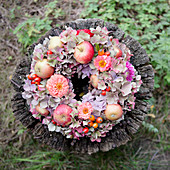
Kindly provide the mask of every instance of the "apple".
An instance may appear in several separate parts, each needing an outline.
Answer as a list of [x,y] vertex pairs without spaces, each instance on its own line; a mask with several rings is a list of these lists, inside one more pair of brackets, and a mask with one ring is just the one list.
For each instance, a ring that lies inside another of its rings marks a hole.
[[106,110],[104,111],[105,115],[108,120],[113,120],[111,121],[119,119],[122,115],[123,114],[122,107],[118,104],[109,104],[106,106]]
[[122,53],[121,49],[116,46],[113,46],[113,48],[116,53],[117,54],[113,57],[117,58],[121,57],[123,53]]
[[40,107],[40,104],[38,104],[35,108],[37,112],[41,114],[42,116],[46,116],[50,113],[49,112],[47,109],[43,108]]
[[51,37],[49,42],[48,49],[51,50],[57,47],[57,46],[61,48],[63,47],[63,44],[59,36],[54,36],[52,37]]
[[92,59],[94,55],[94,49],[92,45],[92,44],[87,41],[83,41],[82,43],[78,44],[75,48],[74,56],[77,62],[82,63],[80,64],[85,64],[89,63]]
[[73,111],[71,107],[67,105],[64,104],[57,106],[58,107],[54,110],[53,115],[53,120],[57,123],[61,125],[65,126],[71,123],[71,117],[70,113]]
[[51,74],[52,76],[54,72],[54,68],[48,64],[47,59],[42,59],[44,60],[39,60],[35,65],[34,69],[36,74],[37,74],[37,76],[44,79],[47,78],[51,77]]
[[99,81],[97,76],[95,75],[91,75],[90,80],[91,83],[94,88],[97,88],[98,87],[98,83]]

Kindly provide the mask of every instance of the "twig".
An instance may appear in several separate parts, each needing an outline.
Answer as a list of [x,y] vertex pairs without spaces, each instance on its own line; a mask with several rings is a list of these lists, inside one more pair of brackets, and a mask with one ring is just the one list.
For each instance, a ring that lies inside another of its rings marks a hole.
[[[169,142],[165,141],[161,141],[161,143],[165,144],[169,144]],[[153,142],[157,142],[160,143],[160,140],[156,140],[152,139]]]
[[142,147],[139,147],[139,148],[135,154],[134,154],[133,158],[135,158],[137,154],[141,151]]
[[150,165],[151,167],[152,162],[156,155],[159,151],[158,149],[154,154],[148,166],[147,170],[150,170]]
[[11,79],[11,83],[12,83],[18,87],[19,88],[21,88],[21,86],[15,82],[15,81]]

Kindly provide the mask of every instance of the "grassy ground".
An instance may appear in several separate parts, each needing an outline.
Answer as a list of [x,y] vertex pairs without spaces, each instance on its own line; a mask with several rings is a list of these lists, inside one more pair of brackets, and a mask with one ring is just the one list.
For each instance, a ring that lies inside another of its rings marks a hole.
[[[149,102],[152,106],[149,111],[150,116],[146,117],[144,126],[140,128],[139,132],[135,135],[133,140],[126,145],[105,153],[100,152],[92,155],[93,156],[83,155],[76,155],[72,153],[62,152],[57,152],[39,143],[33,137],[13,116],[10,102],[13,91],[9,80],[17,62],[24,54],[23,52],[26,48],[26,46],[30,44],[45,32],[49,28],[57,23],[58,24],[79,18],[82,10],[84,7],[82,1],[75,0],[54,1],[50,1],[32,0],[28,1],[24,0],[13,1],[13,0],[6,1],[2,0],[0,7],[0,18],[1,22],[0,33],[1,36],[0,41],[1,58],[0,63],[0,120],[0,169],[72,169],[122,169],[157,169],[164,170],[168,169],[168,164],[170,160],[169,131],[169,126],[170,118],[168,110],[169,99],[168,92],[168,86],[166,83],[158,85],[154,92],[154,97]],[[100,13],[96,12],[96,7],[99,10],[101,3],[96,0],[91,2],[89,0],[85,1],[86,13],[82,15],[85,17],[99,17],[104,16],[100,8]],[[24,34],[25,40],[23,39],[21,26],[20,30],[21,34],[17,36],[13,34],[13,31],[20,22],[31,20],[32,22],[32,18],[41,19],[38,27],[32,23],[26,23],[24,28],[29,31]],[[141,41],[142,45],[148,48],[147,43]],[[115,21],[114,18],[109,18],[110,22]],[[102,9],[108,10],[106,4]],[[167,26],[166,25],[162,29],[166,31]],[[122,27],[122,23],[117,19],[117,20]],[[155,69],[156,74],[160,72]],[[94,6],[87,6],[91,3]],[[107,1],[102,1],[104,5]],[[108,4],[114,1],[108,1]],[[168,6],[168,2],[164,4]],[[164,10],[162,14],[166,13]],[[108,18],[104,18],[103,19],[108,20]]]

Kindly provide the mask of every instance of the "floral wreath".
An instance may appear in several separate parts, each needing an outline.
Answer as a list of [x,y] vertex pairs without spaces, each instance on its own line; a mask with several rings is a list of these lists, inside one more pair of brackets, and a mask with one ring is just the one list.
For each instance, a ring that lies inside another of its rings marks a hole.
[[113,126],[123,120],[127,110],[128,112],[135,107],[135,99],[134,95],[139,89],[142,82],[141,77],[130,62],[130,57],[133,56],[125,44],[119,42],[119,40],[109,36],[109,32],[106,27],[102,28],[98,26],[96,29],[92,28],[89,29],[75,30],[70,27],[66,27],[66,29],[57,36],[51,36],[43,41],[43,43],[35,46],[32,56],[32,60],[30,73],[25,80],[23,96],[26,99],[33,117],[40,120],[44,124],[48,126],[49,131],[54,131],[62,133],[66,138],[79,139],[82,137],[89,137],[92,142],[96,141],[100,142],[102,137],[105,137],[107,132],[111,131]]

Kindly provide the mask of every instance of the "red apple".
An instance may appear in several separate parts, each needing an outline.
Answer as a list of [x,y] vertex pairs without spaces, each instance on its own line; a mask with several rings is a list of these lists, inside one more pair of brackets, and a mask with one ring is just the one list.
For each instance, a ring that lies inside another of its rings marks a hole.
[[54,121],[61,125],[65,126],[66,125],[70,124],[71,122],[71,117],[70,113],[73,111],[71,107],[67,105],[63,104],[61,105],[60,105],[55,109],[53,113],[53,117]]
[[76,46],[75,49],[74,56],[77,62],[82,63],[80,64],[85,64],[89,63],[92,59],[94,55],[94,49],[92,45],[92,44],[87,41],[83,41],[83,42]]
[[35,109],[36,109],[37,113],[38,111],[42,116],[46,116],[50,113],[49,112],[47,109],[43,108],[40,107],[40,104],[38,104]]
[[106,118],[109,120],[113,120],[111,121],[119,119],[122,115],[123,114],[122,107],[118,104],[108,104],[106,107],[105,113],[104,111]]
[[63,47],[63,44],[60,38],[61,37],[56,36],[52,36],[54,37],[51,37],[49,42],[48,49],[51,50],[57,47],[57,46],[61,48]]
[[37,75],[38,76],[41,78],[43,78],[43,79],[51,77],[51,74],[52,76],[54,72],[54,68],[48,64],[47,59],[42,59],[44,60],[39,60],[35,65],[34,70],[35,68],[35,72]]
[[121,57],[123,53],[122,53],[121,49],[116,46],[113,46],[114,50],[116,53],[117,54],[113,57],[117,58]]
[[98,87],[98,83],[99,81],[97,76],[95,75],[91,75],[90,80],[91,83],[94,88],[97,88]]

